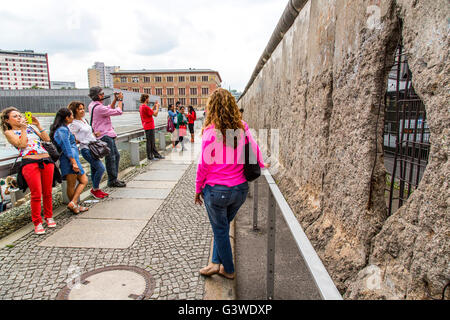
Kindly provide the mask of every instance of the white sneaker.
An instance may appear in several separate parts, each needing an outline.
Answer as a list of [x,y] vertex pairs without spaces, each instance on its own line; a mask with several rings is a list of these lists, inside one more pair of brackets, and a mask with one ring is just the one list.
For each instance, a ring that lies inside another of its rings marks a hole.
[[45,234],[45,230],[42,225],[42,223],[41,223],[36,226],[35,227],[35,234],[39,235],[44,234]]
[[46,218],[47,226],[50,228],[54,228],[56,227],[56,223],[53,218],[48,218],[47,220]]

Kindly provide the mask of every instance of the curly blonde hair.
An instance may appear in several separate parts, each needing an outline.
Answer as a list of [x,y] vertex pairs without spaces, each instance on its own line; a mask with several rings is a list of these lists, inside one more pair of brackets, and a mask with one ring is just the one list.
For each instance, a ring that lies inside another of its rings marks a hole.
[[[242,122],[242,117],[234,97],[230,92],[222,88],[217,88],[209,97],[207,103],[207,110],[206,117],[202,131],[213,123],[216,129],[221,131],[223,137],[226,137],[226,130],[231,129],[235,130],[240,129],[244,130],[244,126]],[[236,138],[234,145],[236,149]]]

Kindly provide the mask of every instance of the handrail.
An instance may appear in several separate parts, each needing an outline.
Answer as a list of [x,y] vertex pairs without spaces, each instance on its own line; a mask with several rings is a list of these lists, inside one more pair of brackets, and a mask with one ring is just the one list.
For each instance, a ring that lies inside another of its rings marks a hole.
[[[135,129],[120,133],[117,136],[117,140],[118,142],[130,140],[137,137],[142,136],[145,134],[143,129],[141,128],[137,128],[139,129]],[[0,178],[4,178],[10,174],[10,168],[12,167],[13,163],[5,163],[1,164],[3,162],[11,160],[15,160],[18,156],[18,153],[17,155],[4,158],[0,158],[0,174]],[[159,131],[164,129],[167,125],[157,125],[159,126],[155,126],[155,131]],[[17,161],[16,166],[19,167],[21,161],[20,157]]]
[[271,56],[274,51],[283,38],[284,34],[288,31],[294,22],[300,12],[308,1],[309,0],[289,0],[288,4],[285,9],[268,43],[256,65],[250,79],[245,88],[243,92],[239,97],[238,102],[245,95],[247,91],[262,69]]
[[[271,301],[274,297],[275,253],[275,245],[276,207],[277,205],[283,217],[287,224],[298,248],[313,278],[321,296],[325,300],[341,300],[343,299],[326,269],[313,247],[302,228],[289,205],[274,180],[271,174],[267,169],[263,169],[262,174],[269,186],[268,213],[267,225],[268,235],[267,260],[267,299]],[[254,181],[254,191],[253,215],[254,219],[253,226],[257,230],[257,208],[258,200],[257,181]]]

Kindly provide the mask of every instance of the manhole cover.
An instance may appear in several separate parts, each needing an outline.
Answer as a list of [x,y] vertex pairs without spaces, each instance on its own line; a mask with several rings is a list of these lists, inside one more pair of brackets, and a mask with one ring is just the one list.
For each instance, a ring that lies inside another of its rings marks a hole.
[[91,271],[74,278],[71,283],[60,291],[56,299],[59,300],[137,300],[148,299],[152,294],[155,287],[155,283],[150,273],[140,268],[128,266],[111,266]]

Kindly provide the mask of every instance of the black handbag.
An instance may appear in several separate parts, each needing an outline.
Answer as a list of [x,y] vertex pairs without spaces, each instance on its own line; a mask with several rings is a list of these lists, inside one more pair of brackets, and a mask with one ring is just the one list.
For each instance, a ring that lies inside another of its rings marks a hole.
[[[43,147],[48,153],[53,161],[56,163],[59,159],[61,155],[61,153],[55,145],[50,141],[51,142],[41,140],[41,143]],[[39,136],[32,126],[29,127]]]
[[[111,151],[106,142],[105,142],[101,140],[97,140],[88,144],[88,147],[93,157],[97,158],[95,159],[100,159],[108,155]],[[94,109],[98,104],[94,106],[93,107],[91,113],[91,120],[90,122],[92,128]],[[94,131],[93,127],[92,129],[93,133]]]
[[42,141],[43,148],[47,151],[53,161],[56,162],[59,160],[61,154],[58,150],[58,149],[52,142],[48,142]]
[[88,147],[93,157],[97,158],[95,159],[100,159],[106,156],[110,153],[111,150],[110,149],[107,145],[107,143],[101,140],[97,140],[93,142],[89,142]]
[[[256,180],[261,174],[261,169],[257,161],[257,158],[253,151],[251,147],[251,143],[246,136],[246,142],[244,146],[244,154],[245,158],[244,167],[244,175],[247,181],[251,182],[252,181]],[[257,162],[255,163],[252,162]]]

